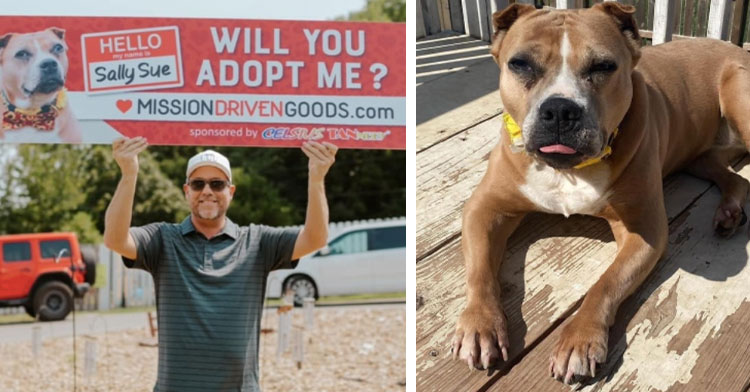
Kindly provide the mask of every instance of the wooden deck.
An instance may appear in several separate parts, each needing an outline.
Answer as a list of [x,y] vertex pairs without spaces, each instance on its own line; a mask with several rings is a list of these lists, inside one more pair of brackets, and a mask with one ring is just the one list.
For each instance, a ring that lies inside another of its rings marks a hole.
[[[562,216],[539,214],[530,215],[510,239],[502,271],[505,310],[509,321],[510,361],[493,371],[470,371],[464,362],[450,360],[449,345],[458,318],[465,305],[465,277],[460,247],[460,218],[463,205],[486,170],[488,154],[499,139],[501,106],[497,85],[497,69],[484,43],[451,33],[417,41],[417,340],[416,357],[417,391],[568,391],[572,388],[548,377],[548,357],[563,326],[577,308],[586,292],[615,258],[616,245],[608,225],[602,220],[577,215],[565,220]],[[665,180],[665,199],[670,225],[669,251],[642,287],[621,306],[616,325],[610,330],[608,359],[595,380],[575,388],[585,391],[675,391],[750,392],[750,282],[748,226],[743,227],[732,239],[715,238],[710,225],[720,194],[710,183],[685,175],[675,175]],[[750,179],[750,160],[746,159],[736,166],[742,176]]]

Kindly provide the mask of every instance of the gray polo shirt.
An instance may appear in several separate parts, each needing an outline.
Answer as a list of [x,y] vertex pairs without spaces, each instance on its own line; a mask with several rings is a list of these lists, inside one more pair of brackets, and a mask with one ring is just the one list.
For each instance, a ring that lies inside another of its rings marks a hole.
[[258,347],[260,323],[268,273],[275,269],[296,267],[296,261],[290,260],[299,229],[279,229],[261,225],[239,226],[228,219],[222,232],[209,240],[196,231],[189,217],[180,224],[156,223],[129,229],[137,245],[137,258],[132,260],[122,257],[126,267],[146,270],[152,274],[155,285],[159,331],[158,379],[153,391],[164,392],[219,391],[259,391],[258,376]]

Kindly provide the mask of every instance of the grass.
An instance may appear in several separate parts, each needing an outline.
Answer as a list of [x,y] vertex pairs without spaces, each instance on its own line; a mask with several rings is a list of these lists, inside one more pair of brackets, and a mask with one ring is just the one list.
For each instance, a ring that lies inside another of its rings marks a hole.
[[0,316],[0,325],[9,324],[31,323],[34,322],[34,319],[25,313],[18,313],[20,314],[15,314]]
[[[354,295],[338,296],[320,297],[316,304],[338,304],[364,302],[371,302],[401,300],[405,300],[406,296],[406,292],[397,292],[393,293],[364,294]],[[149,312],[156,311],[153,305],[148,307],[139,307],[117,308],[101,312],[93,311],[78,311],[77,315],[94,313],[99,314],[119,314]],[[24,313],[18,313],[20,314],[0,315],[0,325],[33,323],[35,319]],[[268,299],[265,306],[277,306],[281,305],[280,299]]]
[[[395,292],[393,293],[361,294],[353,295],[336,296],[320,297],[316,303],[317,304],[332,304],[343,303],[370,302],[400,300],[405,300],[406,296],[406,292]],[[281,305],[281,299],[267,299],[266,306],[277,306]]]
[[[118,308],[100,312],[96,311],[77,311],[76,315],[91,314],[116,314],[137,313],[151,311],[155,311],[154,305],[149,307],[140,307]],[[13,324],[32,323],[36,320],[24,312],[24,313],[5,315],[0,316],[0,325]]]

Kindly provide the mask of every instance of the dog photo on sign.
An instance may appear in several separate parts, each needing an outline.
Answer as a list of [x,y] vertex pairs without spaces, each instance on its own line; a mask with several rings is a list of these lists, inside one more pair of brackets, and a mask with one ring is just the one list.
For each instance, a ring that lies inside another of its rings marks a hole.
[[31,33],[7,33],[0,35],[0,84],[2,88],[0,95],[2,105],[2,125],[0,129],[0,141],[8,143],[25,143],[29,142],[48,143],[81,143],[81,135],[78,122],[69,105],[64,85],[68,68],[67,45],[64,39],[65,31],[54,26],[45,30]]

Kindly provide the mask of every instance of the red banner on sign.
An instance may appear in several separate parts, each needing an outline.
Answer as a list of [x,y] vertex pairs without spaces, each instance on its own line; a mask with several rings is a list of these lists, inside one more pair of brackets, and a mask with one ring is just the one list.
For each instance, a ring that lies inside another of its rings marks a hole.
[[0,66],[3,119],[0,143],[110,143],[119,136],[145,136],[151,144],[179,145],[298,146],[305,140],[330,141],[343,148],[405,149],[405,25],[404,24],[251,20],[0,16]]

